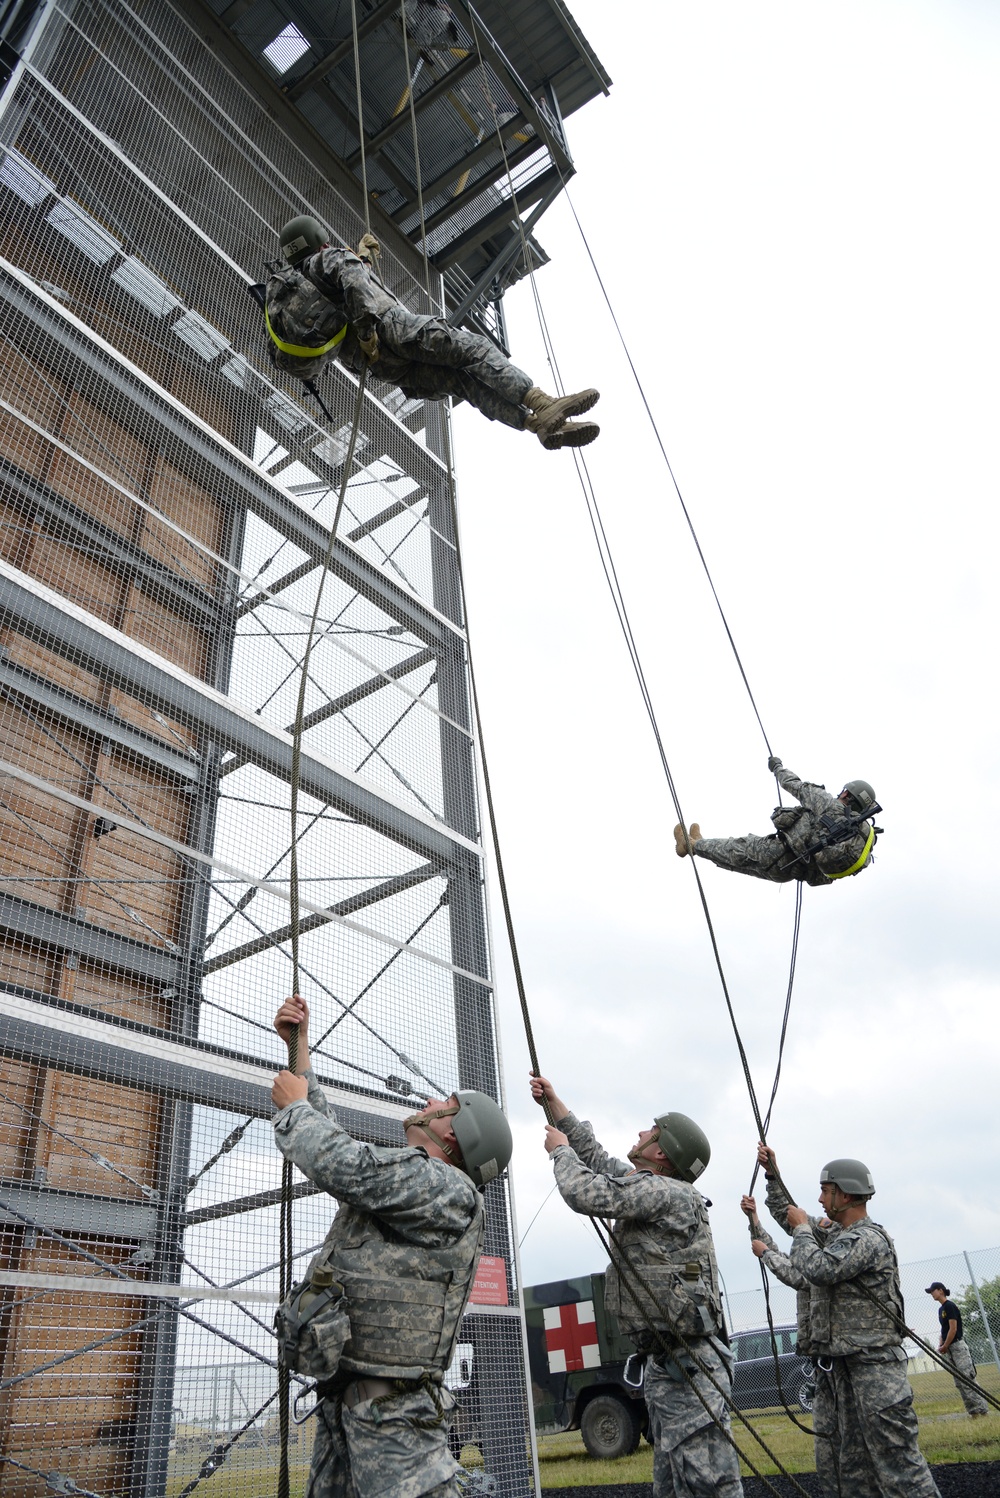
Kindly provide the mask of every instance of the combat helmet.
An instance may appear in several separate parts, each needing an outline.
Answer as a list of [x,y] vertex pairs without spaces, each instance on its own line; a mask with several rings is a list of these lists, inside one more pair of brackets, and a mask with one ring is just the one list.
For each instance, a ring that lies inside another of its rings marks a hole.
[[462,1090],[454,1093],[459,1105],[452,1127],[462,1153],[465,1170],[477,1186],[485,1185],[499,1175],[509,1163],[513,1148],[512,1134],[508,1121],[497,1103],[485,1093],[474,1090]]
[[867,1198],[875,1193],[875,1187],[871,1173],[864,1163],[856,1159],[845,1158],[834,1160],[826,1164],[820,1172],[820,1185],[831,1183],[836,1185],[845,1194]]
[[[456,1105],[446,1104],[431,1111],[422,1110],[403,1121],[404,1131],[413,1126],[422,1129],[453,1164],[465,1171],[477,1186],[483,1186],[495,1178],[505,1169],[511,1158],[513,1145],[510,1127],[499,1105],[487,1095],[479,1091],[469,1089],[455,1092]],[[452,1129],[462,1156],[461,1162],[455,1158],[455,1151],[428,1128],[429,1121],[442,1118],[453,1118]]]
[[855,779],[845,783],[841,793],[847,792],[855,809],[860,813],[865,813],[876,801],[874,789],[868,782],[860,779]]
[[678,1112],[669,1112],[655,1118],[658,1145],[674,1167],[678,1177],[688,1183],[694,1183],[702,1173],[710,1161],[711,1147],[703,1130],[690,1117]]
[[308,256],[316,252],[329,242],[329,237],[316,218],[310,215],[299,215],[284,225],[280,232],[280,248],[283,261],[292,268],[296,267]]

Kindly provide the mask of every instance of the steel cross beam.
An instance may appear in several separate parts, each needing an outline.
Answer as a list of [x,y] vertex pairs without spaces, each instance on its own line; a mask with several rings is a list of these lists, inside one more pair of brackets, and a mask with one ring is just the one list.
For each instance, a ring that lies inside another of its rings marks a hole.
[[[284,86],[281,91],[289,100],[296,101],[311,88],[322,80],[343,60],[353,51],[353,34],[340,42],[304,74]],[[400,14],[399,0],[381,0],[380,4],[366,17],[358,22],[357,33],[359,43],[393,17]]]
[[[382,883],[371,889],[346,898],[330,907],[329,917],[319,914],[309,915],[299,922],[299,932],[303,935],[325,924],[330,917],[349,915],[443,873],[439,865],[425,864]],[[225,952],[205,962],[203,970],[206,976],[218,970],[237,963],[290,939],[293,929],[291,923]]]
[[490,285],[522,251],[522,232],[524,243],[528,242],[535,226],[561,188],[561,183],[559,188],[554,188],[536,207],[534,211],[521,227],[521,232],[514,233],[459,303],[448,315],[448,321],[458,326],[477,303]]
[[438,269],[443,270],[458,262],[470,249],[475,248],[499,229],[507,225],[540,200],[550,204],[562,189],[564,177],[555,166],[529,182],[511,198],[505,198],[485,217],[460,236],[446,245],[442,251],[431,258]]
[[[414,100],[414,109],[417,115],[444,96],[463,78],[478,66],[478,59],[471,53],[460,61]],[[409,111],[404,110],[373,136],[366,140],[365,147],[367,155],[377,154],[401,129],[411,127]],[[347,161],[353,172],[361,161],[361,154],[358,150]],[[409,189],[415,193],[415,188],[411,185]],[[460,164],[459,173],[465,168]]]
[[54,684],[26,668],[7,660],[5,648],[0,645],[0,697],[42,710],[49,719],[55,719],[91,734],[125,751],[131,759],[151,766],[161,773],[165,771],[185,783],[198,782],[202,772],[197,753],[163,743],[108,712]]
[[[287,783],[292,767],[292,738],[177,667],[0,560],[0,625],[9,626],[164,714],[196,727],[224,748]],[[404,807],[348,772],[315,755],[302,754],[299,780],[303,793],[335,807],[366,826],[439,864],[479,855],[480,850],[465,837]]]
[[[274,530],[321,564],[329,546],[329,528],[251,463],[249,458],[187,411],[58,304],[28,284],[17,269],[0,258],[0,304],[30,321],[45,346],[71,360],[71,367],[87,376],[85,383],[92,384],[95,378],[110,397],[113,410],[122,400],[158,428],[160,451],[186,473],[192,454],[215,474],[223,492],[236,490],[241,502]],[[330,571],[395,620],[406,625],[424,644],[435,645],[450,636],[449,622],[407,590],[389,578],[350,545],[337,538]]]
[[[0,988],[0,1055],[174,1100],[198,1104],[227,1113],[270,1119],[275,1109],[269,1092],[279,1063],[235,1053],[204,1042],[184,1041],[158,1033],[150,1027],[116,1023],[66,1005],[42,1002]],[[356,1137],[378,1143],[400,1143],[400,1126],[413,1105],[367,1092],[323,1076],[319,1079],[343,1126]]]
[[[390,680],[398,680],[436,659],[435,653],[429,649],[425,649],[386,669],[385,673],[371,678],[307,715],[303,721],[303,732],[356,704],[390,684]],[[220,779],[243,766],[247,761],[238,759],[221,766]],[[284,729],[288,734],[294,731],[294,723]]]
[[454,0],[458,11],[462,15],[483,59],[506,86],[510,88],[515,100],[535,130],[540,140],[548,149],[551,157],[568,173],[573,171],[573,163],[563,140],[556,135],[549,120],[539,109],[536,102],[515,70],[503,53],[468,0]]

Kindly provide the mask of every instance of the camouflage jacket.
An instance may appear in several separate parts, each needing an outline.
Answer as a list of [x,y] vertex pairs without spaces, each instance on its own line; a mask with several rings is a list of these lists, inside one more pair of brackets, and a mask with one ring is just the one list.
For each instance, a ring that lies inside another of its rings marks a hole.
[[[804,781],[783,766],[776,771],[776,777],[781,786],[801,804],[796,807],[777,807],[770,819],[790,850],[790,856],[803,854],[840,825],[846,827],[849,814],[844,804],[822,786]],[[872,828],[866,821],[858,824],[849,837],[817,852],[804,861],[809,872],[818,876],[806,882],[823,883],[832,876],[850,869],[863,853]],[[832,829],[823,824],[823,816],[833,824]]]
[[[801,1271],[795,1268],[789,1256],[781,1253],[770,1237],[762,1231],[761,1238],[769,1244],[769,1252],[764,1257],[764,1262],[780,1280],[796,1289],[797,1325],[797,1347],[808,1357],[816,1352],[811,1319],[812,1286]],[[766,1178],[766,1205],[773,1219],[790,1236],[792,1231],[787,1221],[787,1212],[790,1202],[777,1179]],[[809,1226],[817,1243],[826,1244],[842,1231],[835,1222],[826,1227],[821,1226],[819,1218],[809,1217]],[[779,1261],[781,1270],[787,1269],[787,1274],[779,1271]]]
[[[300,269],[285,267],[271,274],[266,285],[266,309],[270,334],[275,344],[275,362],[283,371],[304,379],[311,379],[336,358],[357,371],[361,358],[357,338],[369,339],[379,316],[399,304],[397,298],[382,286],[359,257],[351,251],[328,246],[305,260]],[[340,334],[344,336],[335,347],[311,357],[291,354],[279,346],[320,349]]]
[[827,1356],[843,1356],[866,1350],[901,1345],[904,1309],[894,1246],[886,1230],[866,1217],[844,1229],[822,1246],[817,1242],[808,1224],[793,1229],[790,1262],[810,1283],[810,1332],[816,1350]]
[[328,1263],[346,1289],[352,1334],[339,1360],[342,1371],[393,1378],[413,1377],[424,1371],[439,1374],[448,1366],[477,1264],[483,1231],[482,1197],[468,1176],[450,1164],[429,1157],[423,1148],[374,1146],[354,1140],[338,1123],[326,1098],[310,1070],[308,1098],[289,1105],[274,1117],[277,1146],[312,1182],[337,1199],[341,1207],[311,1268]]
[[796,1350],[805,1356],[811,1356],[814,1350],[811,1340],[809,1309],[811,1288],[804,1275],[793,1267],[789,1255],[781,1251],[762,1225],[758,1225],[753,1235],[768,1247],[762,1258],[763,1264],[780,1282],[796,1290],[796,1311],[797,1331]]
[[607,1154],[595,1138],[591,1126],[570,1114],[558,1124],[570,1142],[551,1153],[560,1195],[574,1211],[596,1217],[614,1219],[614,1256],[606,1277],[606,1303],[625,1331],[648,1350],[674,1344],[676,1331],[689,1338],[716,1334],[722,1326],[718,1271],[705,1200],[693,1186],[678,1179],[635,1170],[632,1165]]

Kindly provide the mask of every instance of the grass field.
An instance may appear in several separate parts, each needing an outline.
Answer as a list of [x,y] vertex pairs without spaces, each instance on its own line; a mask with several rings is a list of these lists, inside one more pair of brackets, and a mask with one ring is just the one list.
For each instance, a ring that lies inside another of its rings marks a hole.
[[[1000,1461],[1000,1411],[975,1422],[966,1417],[951,1376],[942,1371],[912,1376],[916,1406],[920,1421],[920,1446],[930,1463]],[[652,1450],[644,1440],[632,1456],[612,1462],[592,1459],[586,1452],[579,1431],[538,1438],[542,1489],[629,1483],[649,1483],[652,1479]],[[273,1491],[277,1470],[277,1451],[271,1447],[265,1464],[260,1450],[235,1450],[223,1468],[205,1483],[204,1492],[212,1498],[259,1498],[259,1494]],[[747,1417],[788,1472],[814,1471],[813,1439],[793,1426],[783,1411],[757,1411]],[[734,1432],[741,1451],[749,1455],[758,1471],[768,1476],[778,1469],[761,1451],[744,1426],[735,1421]],[[292,1493],[304,1492],[307,1473],[305,1454],[294,1454],[291,1470]],[[193,1475],[193,1462],[182,1475],[178,1470],[167,1485],[168,1498],[177,1498]],[[979,1372],[985,1388],[1000,1398],[1000,1372],[993,1366]],[[469,1467],[481,1465],[478,1451],[469,1446],[462,1455]],[[743,1474],[750,1475],[750,1468],[743,1462]],[[805,1425],[809,1417],[799,1415]]]
[[[976,1422],[967,1418],[951,1376],[941,1370],[911,1377],[920,1424],[920,1446],[930,1463],[1000,1461],[1000,1411]],[[611,1462],[595,1460],[586,1453],[579,1431],[539,1438],[540,1473],[543,1490],[576,1486],[652,1482],[652,1450],[644,1440],[632,1456]],[[751,1423],[789,1472],[815,1471],[812,1439],[794,1427],[785,1414],[771,1411],[748,1414]],[[768,1475],[777,1470],[741,1424],[734,1421],[734,1432],[741,1452],[749,1454],[758,1472]],[[993,1367],[980,1370],[984,1387],[1000,1398],[1000,1372]],[[750,1475],[750,1467],[741,1462],[743,1474]],[[808,1417],[800,1416],[804,1424],[810,1424]]]

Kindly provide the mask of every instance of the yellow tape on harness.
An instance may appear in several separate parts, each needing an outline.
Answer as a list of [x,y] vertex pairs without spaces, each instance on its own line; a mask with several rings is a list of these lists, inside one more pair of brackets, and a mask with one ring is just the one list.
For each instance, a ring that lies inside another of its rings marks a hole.
[[828,875],[828,879],[837,879],[849,876],[859,871],[865,864],[873,846],[875,837],[874,828],[871,828],[862,853],[858,859],[847,869],[839,873]]
[[347,324],[327,342],[319,346],[296,345],[286,342],[279,338],[274,331],[265,306],[265,320],[268,332],[273,341],[282,352],[296,357],[315,358],[335,348],[345,337],[347,330]]

